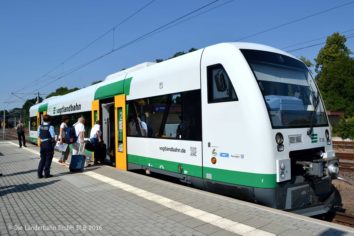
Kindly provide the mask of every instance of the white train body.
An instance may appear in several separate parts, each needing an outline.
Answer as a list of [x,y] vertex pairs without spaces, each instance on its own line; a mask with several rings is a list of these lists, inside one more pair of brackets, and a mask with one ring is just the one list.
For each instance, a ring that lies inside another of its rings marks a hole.
[[[284,52],[264,45],[245,43],[221,43],[161,63],[141,65],[109,76],[102,82],[73,93],[42,102],[48,104],[47,113],[56,117],[54,108],[76,104],[82,106],[75,113],[90,111],[90,106],[81,104],[90,103],[98,99],[100,106],[100,119],[105,120],[111,113],[102,110],[114,101],[112,95],[125,94],[127,107],[127,163],[128,169],[144,169],[177,177],[184,181],[205,189],[221,191],[223,193],[277,208],[296,211],[302,214],[313,215],[324,213],[331,209],[335,193],[331,181],[337,173],[335,155],[332,148],[330,130],[324,107],[317,88],[304,64],[292,56]],[[128,128],[136,115],[150,125],[149,135],[133,134]],[[31,116],[36,113],[40,105],[31,108]],[[112,136],[106,136],[107,143]]]

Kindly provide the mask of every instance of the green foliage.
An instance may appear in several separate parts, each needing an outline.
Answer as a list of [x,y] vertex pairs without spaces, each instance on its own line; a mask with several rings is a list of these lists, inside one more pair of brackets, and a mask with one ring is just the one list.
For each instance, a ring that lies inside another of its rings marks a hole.
[[80,89],[76,87],[75,88],[69,89],[66,87],[61,87],[57,89],[56,90],[56,91],[49,94],[46,98],[48,98],[53,96],[64,95],[71,92],[78,90]]
[[327,37],[326,43],[324,47],[320,50],[316,58],[315,59],[316,63],[315,68],[316,72],[320,72],[319,71],[324,69],[330,64],[338,60],[339,59],[348,59],[351,52],[349,48],[345,45],[346,41],[347,40],[345,36],[340,34],[341,33],[333,33],[331,36]]
[[338,125],[334,126],[334,133],[343,138],[353,138],[354,136],[354,89],[354,59],[350,58],[351,51],[346,45],[346,37],[338,33],[335,33],[327,38],[325,46],[319,51],[318,55],[315,59],[316,62],[315,69],[317,73],[316,80],[323,97],[327,110],[334,111],[344,112],[344,117],[351,117],[346,119],[344,118],[340,121]]
[[[199,49],[193,47],[191,48],[186,52],[182,51],[177,52],[171,57],[169,59],[177,57],[188,53],[193,52]],[[158,59],[156,59],[155,62],[158,63],[162,62],[165,60],[160,58]]]
[[94,81],[90,84],[92,85],[102,82],[102,80],[97,80],[99,81]]
[[349,58],[341,58],[328,65],[323,70],[321,74],[318,79],[318,85],[320,89],[324,99],[327,109],[333,111],[339,111],[344,112],[345,116],[350,117],[354,115],[354,60]]
[[186,54],[184,51],[178,51],[180,52],[176,52],[171,58],[173,58]]
[[300,60],[309,68],[310,68],[314,65],[310,60],[303,56],[300,56],[299,60]]
[[338,34],[340,33],[335,33],[327,38],[325,46],[320,50],[316,60],[316,68],[318,73],[316,77],[318,85],[321,91],[327,110],[344,112],[346,117],[350,117],[354,115],[354,105],[352,101],[354,100],[354,60],[350,56],[351,51],[345,44],[346,40],[345,36]]
[[354,117],[353,117],[346,119],[342,119],[336,127],[334,127],[334,133],[339,136],[343,138],[344,139],[348,138],[353,139],[354,139]]

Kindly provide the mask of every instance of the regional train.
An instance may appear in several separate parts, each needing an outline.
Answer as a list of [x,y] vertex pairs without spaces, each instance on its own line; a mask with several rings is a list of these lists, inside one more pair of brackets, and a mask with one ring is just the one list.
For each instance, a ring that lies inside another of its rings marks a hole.
[[323,102],[314,80],[304,63],[286,52],[264,45],[249,43],[220,43],[159,63],[144,63],[108,76],[105,80],[99,83],[62,96],[48,98],[30,108],[30,138],[37,143],[37,128],[44,113],[53,116],[53,123],[59,127],[61,115],[69,115],[73,124],[80,115],[86,117],[87,131],[98,118],[102,122],[103,139],[107,147],[107,161],[117,168],[123,170],[144,170],[174,177],[195,187],[224,194],[275,208],[310,216],[328,213],[335,205],[337,192],[331,182],[338,176],[338,162],[332,147],[330,127]]

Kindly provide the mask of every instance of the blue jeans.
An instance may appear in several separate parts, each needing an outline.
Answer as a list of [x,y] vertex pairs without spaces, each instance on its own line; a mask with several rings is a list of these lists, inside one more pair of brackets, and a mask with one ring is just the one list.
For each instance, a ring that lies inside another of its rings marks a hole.
[[43,170],[44,172],[44,176],[47,177],[50,175],[50,169],[54,153],[54,147],[52,141],[45,141],[40,143],[40,157],[41,159],[39,163],[38,170],[38,177],[43,177]]

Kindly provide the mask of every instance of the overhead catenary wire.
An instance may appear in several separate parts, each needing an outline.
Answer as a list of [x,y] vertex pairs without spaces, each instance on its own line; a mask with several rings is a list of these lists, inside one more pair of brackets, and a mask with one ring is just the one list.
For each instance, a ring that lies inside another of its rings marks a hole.
[[281,24],[262,30],[245,36],[239,37],[241,38],[236,39],[236,41],[239,41],[254,37],[262,34],[267,33],[286,26],[302,21],[306,20],[313,17],[326,13],[337,9],[340,8],[350,5],[354,3],[354,1],[350,1],[345,3],[337,5],[333,7],[329,8],[313,13],[309,15],[298,18]]
[[[103,54],[98,57],[91,60],[77,67],[73,68],[70,69],[62,74],[58,75],[54,80],[55,81],[59,80],[78,70],[103,58],[118,50],[119,50],[143,39],[144,39],[157,32],[161,32],[165,30],[169,27],[173,27],[175,25],[180,24],[181,19],[177,18],[172,22],[166,23],[169,25],[164,25],[160,27],[129,42],[117,48],[112,49],[112,51]],[[256,35],[280,28],[285,26],[291,24],[322,14],[326,13],[333,10],[349,5],[354,3],[354,1],[350,1],[343,4],[338,5],[303,17],[276,26],[263,31],[252,34],[241,38],[242,39],[255,36]],[[192,14],[188,14],[188,18],[193,16],[190,16],[196,12],[192,12]],[[51,81],[50,83],[43,86],[40,89],[45,87],[52,83]],[[214,1],[210,3],[213,4],[219,0]],[[182,16],[182,18],[186,18],[186,16]],[[189,19],[184,19],[187,20]]]
[[[97,42],[103,38],[111,33],[113,33],[113,40],[115,40],[115,38],[114,34],[116,33],[116,29],[137,15],[148,7],[157,0],[150,0],[150,1],[126,17],[118,23],[110,28],[110,29],[106,31],[102,34],[97,37],[86,45],[75,52],[69,56],[38,78],[29,84],[28,85],[32,84],[33,83],[37,83],[47,78],[48,75],[53,72],[84,51],[89,48]],[[25,86],[13,92],[16,93],[22,90],[27,87],[28,87],[26,83],[26,86]],[[112,42],[114,48],[114,41],[113,43]]]
[[[292,52],[301,50],[317,46],[324,45],[326,42],[323,41],[323,42],[318,43],[305,46],[293,49],[292,50],[288,50],[288,52]],[[347,35],[346,37],[347,39],[352,38],[354,37],[354,34],[350,34],[352,35]]]
[[190,20],[205,14],[216,9],[231,3],[236,0],[229,0],[227,1],[217,5],[214,7],[208,9],[197,14],[190,16],[187,18],[169,26],[157,32],[160,33],[164,31],[169,29],[186,22]]
[[[286,46],[281,48],[282,49],[284,50],[288,48],[292,48],[292,47],[304,44],[306,44],[320,40],[326,39],[328,36],[329,35],[325,36],[324,36],[313,39],[300,42],[292,44]],[[350,28],[352,29],[345,30],[338,33],[344,34],[349,32],[354,31],[354,28]]]
[[[99,60],[111,54],[116,51],[117,51],[134,43],[149,37],[156,33],[159,33],[175,26],[176,25],[180,24],[190,19],[191,18],[196,17],[205,13],[206,12],[210,11],[212,9],[208,9],[201,13],[197,14],[193,16],[191,15],[187,18],[183,20],[178,21],[173,24],[168,26],[164,28],[162,28],[152,33],[152,35],[147,34],[143,35],[145,37],[140,37],[136,39],[131,41],[126,45],[122,45],[117,48],[115,48],[115,42],[111,43],[113,44],[112,49],[111,51],[103,54],[86,62],[70,69],[58,75],[54,76],[53,77],[53,82],[54,82],[63,78]],[[273,27],[272,26],[272,30],[275,30],[275,28],[279,28],[284,26],[287,24],[292,24],[299,21],[321,14],[350,4],[354,3],[354,1],[350,1],[341,5],[333,7],[329,9],[324,10],[302,18],[298,19]],[[46,87],[49,85],[48,83],[48,85],[42,87],[40,88]],[[221,4],[219,5],[224,5],[225,3]],[[218,8],[218,6],[217,6],[213,8]],[[301,50],[299,49],[294,49],[297,50]],[[50,84],[52,83],[50,80]],[[266,32],[261,31],[264,33]],[[111,29],[112,30],[113,26]],[[110,30],[109,33],[111,32]]]
[[82,64],[72,68],[63,73],[59,75],[53,80],[52,80],[35,90],[33,91],[36,91],[46,87],[51,84],[57,81],[62,79],[67,76],[97,61],[102,59],[109,55],[129,46],[140,41],[152,36],[153,35],[160,32],[160,30],[161,30],[192,15],[209,7],[220,1],[221,0],[214,0],[195,9],[166,23],[142,35],[115,48],[110,51],[105,53]]

